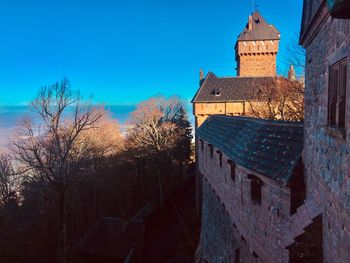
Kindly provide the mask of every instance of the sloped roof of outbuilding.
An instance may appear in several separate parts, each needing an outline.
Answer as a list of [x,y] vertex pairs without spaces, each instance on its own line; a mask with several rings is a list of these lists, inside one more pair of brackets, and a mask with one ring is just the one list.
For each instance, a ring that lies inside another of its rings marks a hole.
[[197,131],[199,138],[213,145],[224,153],[236,163],[246,168],[271,179],[287,183],[292,179],[294,169],[298,164],[301,159],[303,148],[303,124],[299,122],[293,122],[266,120],[244,117],[212,115],[203,123]]
[[268,24],[261,14],[257,11],[252,14],[252,28],[250,31],[248,28],[248,23],[247,25],[239,36],[237,41],[249,41],[268,40],[279,40],[280,38],[280,32],[272,25]]
[[121,259],[125,259],[137,242],[143,242],[144,227],[142,222],[134,221],[127,222],[119,218],[101,218],[83,238],[79,243],[76,251],[80,254],[96,255]]
[[237,101],[244,101],[257,99],[258,92],[260,87],[270,87],[272,88],[276,86],[276,77],[228,77],[218,78],[213,72],[209,72],[206,77],[203,83],[197,92],[191,102],[219,102],[226,101],[224,102]]

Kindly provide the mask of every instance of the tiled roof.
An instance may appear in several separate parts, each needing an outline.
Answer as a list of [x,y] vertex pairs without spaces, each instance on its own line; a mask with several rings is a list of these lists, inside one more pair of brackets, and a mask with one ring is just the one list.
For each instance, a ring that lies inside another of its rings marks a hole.
[[197,132],[199,137],[208,143],[212,144],[219,149],[235,162],[240,165],[246,168],[256,172],[271,179],[287,183],[292,177],[294,169],[299,162],[302,154],[303,146],[303,125],[299,122],[291,122],[266,120],[251,118],[214,115],[208,118],[200,127]]
[[252,16],[253,20],[252,26],[252,30],[248,30],[248,23],[246,27],[238,37],[238,41],[244,41],[265,40],[279,40],[280,38],[280,32],[272,25],[268,24],[259,12],[254,12]]
[[232,101],[244,101],[257,99],[256,98],[260,87],[275,87],[275,77],[230,77],[218,78],[213,72],[209,72],[200,88],[199,89],[191,102],[209,102]]
[[94,226],[83,238],[79,243],[77,249],[77,253],[82,254],[96,255],[116,258],[125,259],[135,244],[143,241],[143,231],[144,231],[142,222],[132,221],[128,222],[118,218],[103,218],[94,225]]

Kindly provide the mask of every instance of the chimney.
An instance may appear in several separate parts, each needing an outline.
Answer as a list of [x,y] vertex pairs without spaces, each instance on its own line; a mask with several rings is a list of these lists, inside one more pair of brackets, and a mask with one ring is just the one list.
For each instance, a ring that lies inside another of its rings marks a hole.
[[199,78],[200,76],[200,82],[199,80],[200,86],[201,86],[204,80],[204,74],[202,69],[200,69]]
[[253,19],[252,15],[250,15],[248,21],[248,30],[252,30],[253,24]]

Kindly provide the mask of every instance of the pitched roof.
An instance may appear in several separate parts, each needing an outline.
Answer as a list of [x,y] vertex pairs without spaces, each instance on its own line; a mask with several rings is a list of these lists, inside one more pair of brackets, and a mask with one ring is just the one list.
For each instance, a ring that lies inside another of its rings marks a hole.
[[77,249],[77,253],[82,254],[96,255],[124,259],[126,258],[135,244],[143,241],[143,233],[144,231],[142,222],[134,221],[128,222],[118,218],[101,218],[94,226],[83,238],[79,243]]
[[291,180],[295,168],[301,158],[303,147],[303,124],[299,122],[293,122],[266,120],[252,118],[212,115],[201,125],[197,132],[199,137],[219,149],[235,162],[240,165],[246,168],[256,172],[271,179],[287,183]]
[[218,78],[213,72],[209,72],[204,81],[192,100],[192,102],[209,102],[232,101],[243,101],[256,99],[260,87],[265,86],[269,86],[274,87],[276,78],[272,77],[230,77]]
[[261,14],[257,11],[252,14],[252,30],[248,30],[248,23],[238,38],[238,41],[243,41],[262,40],[279,40],[280,38],[280,32],[272,25],[268,24]]

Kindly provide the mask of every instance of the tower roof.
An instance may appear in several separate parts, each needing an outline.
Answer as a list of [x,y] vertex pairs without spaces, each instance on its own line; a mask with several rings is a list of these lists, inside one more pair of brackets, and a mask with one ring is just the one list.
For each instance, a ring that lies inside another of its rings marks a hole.
[[280,32],[272,25],[268,24],[261,14],[257,11],[256,10],[249,18],[249,20],[246,26],[238,38],[238,41],[244,41],[265,40],[279,40],[280,38]]

